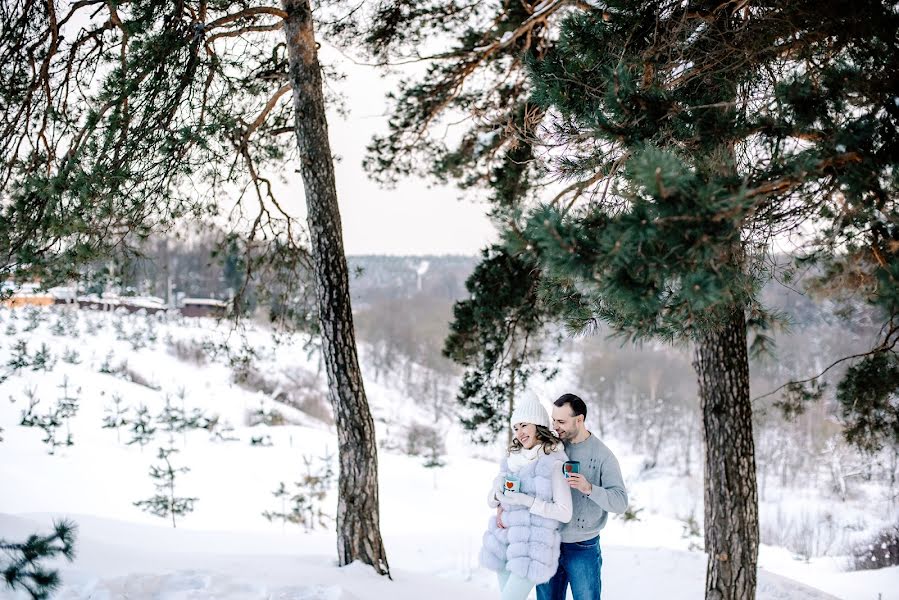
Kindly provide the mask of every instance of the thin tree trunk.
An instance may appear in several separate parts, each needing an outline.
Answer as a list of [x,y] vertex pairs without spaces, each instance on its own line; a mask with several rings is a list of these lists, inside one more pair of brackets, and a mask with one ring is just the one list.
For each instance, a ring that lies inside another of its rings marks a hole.
[[758,527],[758,504],[748,367],[746,323],[742,309],[734,309],[719,330],[704,334],[695,344],[694,365],[698,377],[702,416],[702,430],[705,447],[705,511],[705,547],[708,557],[705,599],[710,600],[755,600],[759,536]]
[[338,435],[340,472],[338,482],[337,539],[339,565],[346,565],[356,560],[372,565],[379,574],[389,575],[389,568],[379,528],[379,512],[377,450],[373,420],[368,406],[357,356],[346,263],[322,87],[321,69],[318,59],[310,0],[282,0],[286,13],[285,30],[289,60],[289,76],[293,91],[295,126],[307,207],[324,359],[329,385],[329,399],[335,416]]

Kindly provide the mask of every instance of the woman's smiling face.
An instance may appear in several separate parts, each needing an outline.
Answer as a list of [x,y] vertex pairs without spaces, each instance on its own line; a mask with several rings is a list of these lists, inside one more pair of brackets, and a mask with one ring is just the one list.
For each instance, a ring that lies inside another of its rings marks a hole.
[[519,423],[513,426],[513,428],[516,437],[525,449],[530,449],[537,443],[536,430],[536,425],[528,423]]

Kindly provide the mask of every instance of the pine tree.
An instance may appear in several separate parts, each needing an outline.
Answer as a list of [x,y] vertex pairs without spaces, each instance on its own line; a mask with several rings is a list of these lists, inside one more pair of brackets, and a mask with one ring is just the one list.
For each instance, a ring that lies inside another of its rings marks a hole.
[[27,343],[25,339],[18,339],[12,350],[12,354],[6,364],[7,371],[4,375],[0,376],[0,384],[14,374],[23,369],[28,367],[31,363],[31,358],[28,352]]
[[62,359],[65,363],[75,365],[80,364],[80,355],[76,349],[66,348],[63,354]]
[[48,372],[52,370],[55,363],[49,348],[44,342],[32,358],[30,364],[32,371],[37,371],[41,370]]
[[318,526],[327,527],[328,522],[331,518],[324,510],[323,505],[333,477],[332,457],[328,454],[316,460],[308,456],[303,456],[303,462],[305,469],[300,481],[294,483],[295,489],[293,495],[288,491],[284,482],[280,482],[278,488],[271,494],[280,501],[281,511],[263,511],[262,516],[271,522],[279,519],[283,523],[292,523],[303,526],[306,531],[310,531]]
[[168,393],[165,398],[165,405],[159,415],[157,415],[156,420],[165,432],[169,433],[169,444],[173,444],[174,435],[185,430],[187,425],[183,408],[174,407],[171,403]]
[[[545,300],[559,308],[574,329],[583,329],[602,319],[626,337],[694,343],[694,364],[699,380],[705,448],[705,530],[708,561],[706,598],[754,598],[758,539],[757,498],[748,371],[748,330],[763,333],[773,317],[758,300],[762,283],[775,276],[769,241],[779,234],[814,225],[826,235],[810,236],[796,258],[842,262],[845,255],[837,248],[870,227],[870,255],[890,254],[877,222],[899,223],[895,204],[888,202],[897,184],[887,176],[897,159],[895,107],[883,112],[894,94],[884,82],[896,69],[896,10],[885,3],[871,2],[823,6],[809,2],[781,2],[761,7],[702,2],[609,2],[606,9],[574,14],[563,23],[558,42],[542,61],[533,61],[534,98],[550,116],[545,144],[566,149],[550,167],[575,182],[564,193],[530,213],[524,226],[503,235],[509,248],[533,255],[545,275]],[[897,307],[893,268],[886,262],[878,268],[885,284],[878,299],[892,319]],[[885,344],[891,348],[899,331],[887,326]],[[590,192],[587,202],[575,202],[581,190]],[[846,202],[852,204],[852,225],[847,221]]]
[[[225,222],[246,257],[246,269],[234,304],[253,282],[261,304],[281,307],[275,317],[280,326],[309,328],[320,336],[341,449],[341,470],[337,523],[339,564],[360,560],[390,575],[379,527],[377,456],[374,427],[359,369],[332,156],[328,136],[322,75],[310,0],[283,0],[280,6],[245,1],[154,3],[125,0],[100,6],[78,2],[61,10],[57,3],[3,3],[1,20],[21,26],[0,29],[0,61],[9,68],[0,71],[0,101],[8,127],[0,128],[0,193],[5,198],[0,219],[0,279],[40,276],[48,285],[77,275],[79,268],[114,258],[125,261],[139,255],[141,240],[190,220]],[[307,232],[303,231],[284,198],[278,198],[270,178],[292,170],[284,167],[298,158],[307,210]],[[334,2],[322,8],[354,11],[349,2]],[[314,295],[314,309],[300,302]]]
[[70,420],[77,414],[79,406],[79,398],[76,394],[80,393],[80,388],[76,389],[75,396],[70,396],[69,389],[69,381],[67,376],[64,376],[63,381],[58,387],[63,391],[57,402],[57,413],[59,417],[66,426],[67,438],[66,445],[70,446],[73,445],[72,435],[70,429]]
[[34,600],[48,600],[61,583],[57,570],[47,570],[40,562],[60,556],[71,562],[75,556],[75,545],[77,534],[77,526],[70,520],[60,520],[53,523],[53,533],[46,535],[31,534],[24,542],[12,542],[0,538],[0,548],[7,556],[0,564],[0,569],[7,587],[13,590],[21,588]]
[[120,394],[116,393],[112,395],[113,407],[106,407],[104,411],[103,423],[102,428],[115,428],[117,436],[117,441],[121,442],[120,433],[120,428],[128,424],[127,416],[129,411],[128,407],[122,408],[122,398]]
[[278,488],[271,493],[280,503],[281,508],[280,511],[263,511],[262,516],[271,522],[277,519],[282,521],[282,525],[291,520],[291,514],[287,512],[287,500],[290,494],[287,490],[285,483],[283,481],[279,483]]
[[20,425],[24,427],[35,427],[41,429],[46,437],[41,441],[49,446],[49,455],[55,455],[56,448],[60,446],[72,446],[74,442],[70,431],[64,440],[57,439],[57,431],[63,424],[67,425],[69,417],[73,414],[71,406],[67,403],[58,403],[53,409],[42,415],[35,413],[35,409],[40,402],[36,395],[36,389],[27,387],[25,394],[29,404],[27,409],[23,409],[20,421]]
[[[757,526],[746,345],[750,329],[755,352],[764,346],[773,317],[756,299],[760,282],[775,275],[789,279],[793,273],[775,273],[767,260],[769,239],[819,217],[819,233],[796,257],[803,263],[819,262],[829,269],[826,280],[863,281],[861,292],[886,312],[884,336],[871,355],[892,353],[899,338],[893,315],[897,314],[894,179],[896,106],[889,85],[896,70],[895,10],[884,3],[783,3],[635,2],[577,3],[561,1],[465,5],[397,0],[379,4],[379,19],[366,38],[378,56],[389,60],[435,33],[458,32],[458,40],[449,51],[435,54],[426,76],[402,85],[390,123],[390,134],[374,141],[368,167],[391,178],[414,171],[416,162],[437,174],[462,178],[464,186],[487,182],[507,254],[531,264],[545,312],[560,316],[575,331],[590,330],[604,320],[625,337],[696,343],[695,361],[704,408],[707,454],[707,551],[711,554],[707,597],[753,597]],[[441,117],[451,111],[467,113],[473,126],[454,150],[443,146]],[[537,211],[529,213],[525,200],[545,188],[546,179],[566,184]],[[524,120],[493,118],[520,98]],[[515,65],[533,65],[531,83],[517,85]],[[879,408],[896,393],[889,387],[867,398]],[[846,420],[859,419],[857,392],[850,393]],[[719,509],[730,497],[741,510]],[[550,137],[542,136],[541,123],[553,128]],[[462,336],[477,330],[460,326]],[[494,85],[494,78],[516,84]]]
[[105,357],[99,369],[99,373],[109,374],[113,374],[115,371],[112,366],[113,352],[109,351]]
[[203,421],[202,428],[209,432],[210,436],[210,440],[223,442],[230,441],[237,441],[240,439],[231,435],[235,431],[232,425],[227,421],[222,421],[218,414],[208,418],[203,417]]
[[443,351],[445,356],[466,367],[457,399],[462,407],[461,422],[477,442],[488,443],[503,431],[511,438],[508,420],[515,406],[514,399],[516,391],[524,389],[533,373],[538,370],[547,380],[553,376],[555,369],[541,363],[544,339],[542,331],[553,316],[537,299],[539,279],[534,277],[534,265],[509,254],[501,247],[495,246],[482,252],[482,259],[466,282],[469,298],[456,303],[453,310],[453,323]]
[[140,445],[142,451],[143,447],[151,441],[156,431],[156,427],[153,424],[153,420],[146,406],[140,404],[133,419],[127,422],[130,426],[130,430],[132,437],[127,443],[128,446],[136,443]]
[[26,315],[25,315],[27,322],[26,326],[24,327],[24,331],[29,332],[36,330],[45,319],[40,308],[35,307],[30,307],[26,309]]
[[[501,1],[474,3],[438,0],[390,0],[378,3],[365,23],[342,24],[341,37],[349,51],[358,51],[361,40],[372,57],[384,65],[428,60],[426,73],[404,80],[393,95],[387,134],[374,137],[363,165],[377,180],[390,184],[412,173],[430,176],[441,182],[454,181],[464,190],[487,188],[491,218],[500,229],[517,223],[523,206],[537,197],[550,181],[534,155],[535,128],[540,122],[543,110],[529,100],[531,87],[526,68],[527,60],[540,59],[555,42],[555,32],[562,17],[583,4],[567,0]],[[454,307],[454,319],[443,353],[467,368],[457,399],[463,410],[463,425],[470,430],[475,441],[484,442],[509,429],[499,425],[514,408],[515,398],[535,373],[549,381],[558,371],[543,356],[553,356],[553,344],[560,340],[546,328],[551,316],[547,306],[534,303],[534,293],[539,287],[539,272],[527,259],[511,255],[498,245],[483,250],[481,262],[466,283],[472,295]],[[454,146],[445,143],[448,119],[461,123]],[[447,49],[422,58],[419,47],[436,43],[448,45]]]
[[255,436],[251,436],[250,441],[250,445],[253,446],[269,447],[273,446],[273,444],[270,436],[266,434],[266,435]]
[[171,517],[173,528],[176,528],[176,519],[192,512],[198,497],[180,497],[175,495],[175,481],[178,475],[191,471],[186,467],[180,467],[176,468],[172,466],[169,456],[179,451],[173,447],[159,448],[157,459],[163,462],[158,465],[150,465],[150,476],[154,481],[154,485],[157,493],[148,499],[134,502],[134,504],[142,510],[163,518]]

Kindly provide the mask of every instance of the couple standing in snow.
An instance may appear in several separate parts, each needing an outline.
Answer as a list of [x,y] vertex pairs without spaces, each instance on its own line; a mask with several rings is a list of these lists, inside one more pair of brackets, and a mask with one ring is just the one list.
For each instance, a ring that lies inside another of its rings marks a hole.
[[[601,591],[600,574],[602,559],[599,543],[599,533],[606,523],[609,512],[622,513],[627,508],[628,499],[617,460],[610,450],[585,427],[586,404],[575,394],[564,394],[553,403],[552,421],[536,396],[528,394],[514,408],[510,424],[514,432],[513,439],[490,491],[487,503],[498,512],[490,520],[480,555],[481,565],[497,572],[502,600],[525,600],[536,585],[538,600],[564,600],[569,584],[575,600],[599,600]],[[562,468],[565,461],[579,461],[579,473],[565,473]],[[506,489],[506,481],[516,479],[519,486],[518,492]]]

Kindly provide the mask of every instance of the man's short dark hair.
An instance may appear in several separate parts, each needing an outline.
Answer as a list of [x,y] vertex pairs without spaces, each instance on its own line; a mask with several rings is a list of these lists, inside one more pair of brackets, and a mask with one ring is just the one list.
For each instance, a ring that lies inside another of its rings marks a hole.
[[574,417],[582,414],[586,419],[587,409],[585,402],[581,398],[574,394],[566,393],[559,397],[554,403],[555,406],[562,407],[567,404],[570,405]]

